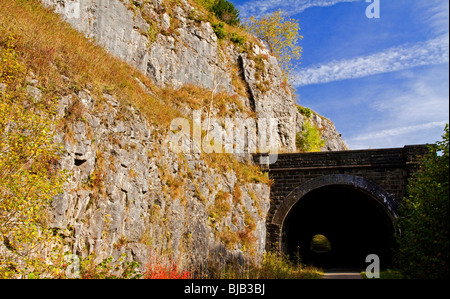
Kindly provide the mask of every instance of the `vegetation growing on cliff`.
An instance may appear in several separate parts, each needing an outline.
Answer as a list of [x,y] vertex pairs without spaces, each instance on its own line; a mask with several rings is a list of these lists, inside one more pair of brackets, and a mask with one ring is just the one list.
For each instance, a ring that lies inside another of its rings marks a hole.
[[297,149],[301,152],[318,152],[325,145],[325,141],[322,138],[320,131],[311,122],[306,120],[303,125],[303,130],[297,134],[296,139],[296,143]]
[[301,57],[302,48],[297,43],[304,37],[299,34],[300,28],[299,23],[295,20],[289,18],[287,13],[280,10],[265,16],[258,20],[255,17],[251,17],[249,23],[246,25],[249,31],[264,41],[268,46],[271,52],[277,57],[286,78],[290,79],[293,69],[292,60],[299,60]]
[[236,26],[240,24],[239,11],[235,8],[234,4],[227,0],[194,0],[198,3],[214,14],[217,18],[226,23],[232,26]]
[[53,197],[61,192],[66,175],[57,169],[57,160],[62,153],[62,148],[54,142],[54,130],[55,126],[54,113],[55,101],[50,98],[38,99],[32,98],[27,94],[25,78],[27,73],[27,68],[18,58],[17,36],[12,32],[7,30],[0,23],[0,241],[10,252],[0,252],[0,278],[8,278],[14,273],[38,273],[59,271],[58,267],[50,265],[44,259],[40,258],[40,252],[45,249],[50,251],[49,257],[54,264],[56,259],[60,259],[59,239],[54,237],[47,224],[47,210]]
[[312,112],[310,108],[299,106],[301,105],[297,105],[298,112],[303,115],[307,117],[308,118],[312,116]]

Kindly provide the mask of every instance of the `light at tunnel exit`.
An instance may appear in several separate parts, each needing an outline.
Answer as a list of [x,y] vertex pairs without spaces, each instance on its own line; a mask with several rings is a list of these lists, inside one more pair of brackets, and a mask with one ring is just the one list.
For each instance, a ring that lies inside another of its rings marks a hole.
[[[300,199],[291,210],[284,221],[282,243],[283,251],[292,257],[300,256],[304,263],[326,268],[340,267],[345,268],[362,268],[366,265],[365,259],[368,254],[378,254],[383,268],[392,263],[392,249],[394,245],[394,227],[390,216],[379,201],[361,190],[347,186],[336,185],[324,187],[311,191]],[[323,236],[322,241],[314,243],[313,239],[319,235]],[[330,250],[325,250],[328,245]]]

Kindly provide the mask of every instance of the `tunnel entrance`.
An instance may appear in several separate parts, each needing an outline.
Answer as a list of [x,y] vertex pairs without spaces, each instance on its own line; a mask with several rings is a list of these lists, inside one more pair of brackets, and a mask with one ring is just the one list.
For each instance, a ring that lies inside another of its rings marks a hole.
[[[392,249],[394,245],[394,229],[392,217],[380,201],[364,190],[359,189],[353,186],[343,185],[331,185],[318,188],[307,193],[298,200],[289,212],[284,220],[282,232],[282,250],[294,258],[299,255],[304,263],[326,268],[359,268],[363,270],[367,265],[365,261],[366,256],[370,254],[377,254],[380,258],[381,267],[388,267],[392,261]],[[328,240],[330,250],[315,250],[312,244],[313,238],[318,235],[324,236]]]

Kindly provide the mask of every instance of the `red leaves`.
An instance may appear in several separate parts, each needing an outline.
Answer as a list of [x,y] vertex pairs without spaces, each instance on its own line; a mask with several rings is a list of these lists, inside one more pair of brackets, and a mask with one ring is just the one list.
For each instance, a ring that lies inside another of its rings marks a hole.
[[166,257],[160,257],[155,251],[151,249],[151,256],[149,261],[146,266],[147,268],[143,278],[148,279],[191,279],[191,274],[189,271],[180,269],[180,265],[173,260]]

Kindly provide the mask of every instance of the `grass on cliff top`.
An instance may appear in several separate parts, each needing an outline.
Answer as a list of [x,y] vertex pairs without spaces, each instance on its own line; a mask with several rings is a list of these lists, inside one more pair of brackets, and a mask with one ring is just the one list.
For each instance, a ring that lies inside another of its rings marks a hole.
[[[150,122],[159,124],[167,128],[173,118],[180,117],[180,113],[166,105],[156,97],[148,94],[140,85],[139,80],[151,91],[154,87],[149,79],[138,71],[121,60],[107,53],[105,49],[86,38],[49,9],[43,7],[38,0],[10,0],[0,2],[0,37],[14,36],[16,48],[22,63],[33,72],[39,84],[44,96],[57,97],[84,89],[89,89],[99,99],[104,92],[112,95],[125,104],[131,104],[144,113]],[[70,80],[64,80],[64,76]]]

